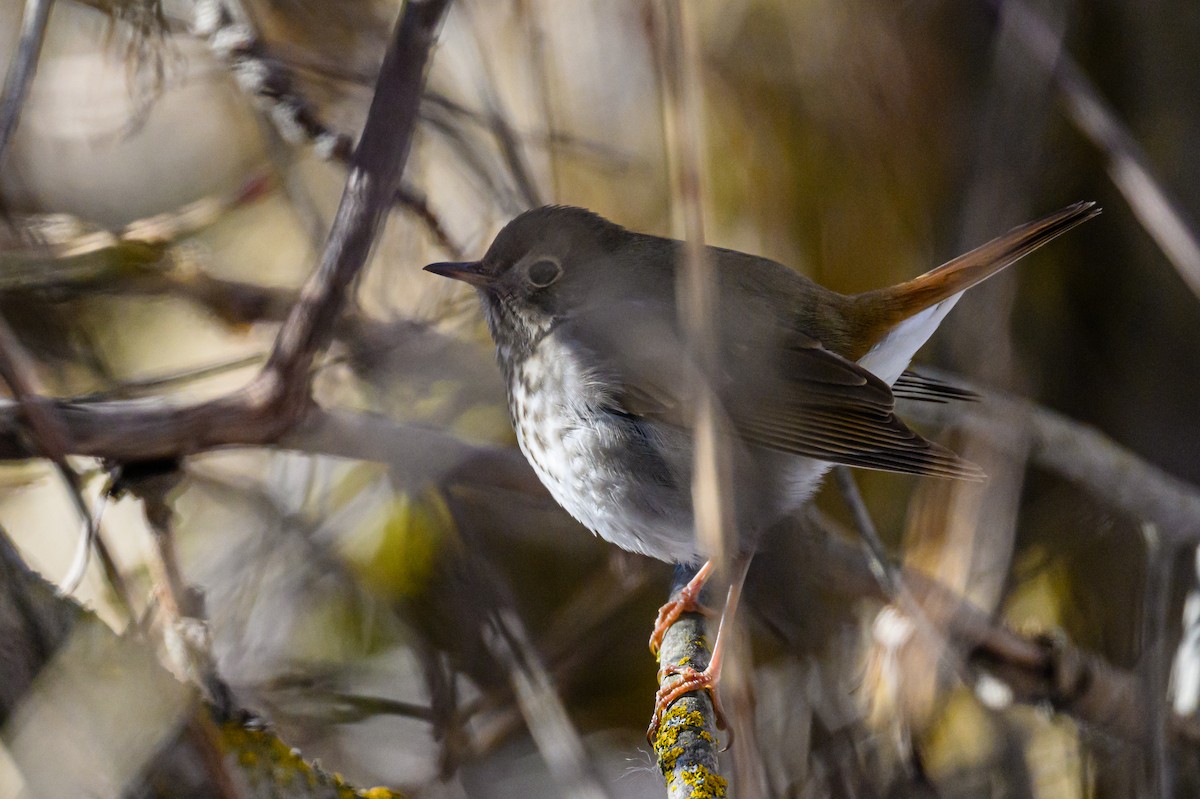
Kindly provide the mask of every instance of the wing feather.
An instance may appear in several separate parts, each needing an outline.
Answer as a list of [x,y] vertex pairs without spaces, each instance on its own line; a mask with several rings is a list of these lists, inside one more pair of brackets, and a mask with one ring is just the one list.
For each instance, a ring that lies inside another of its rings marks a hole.
[[[983,473],[975,466],[910,429],[894,412],[894,397],[888,385],[858,365],[822,347],[817,340],[796,330],[782,333],[766,324],[722,331],[726,343],[736,335],[736,346],[728,345],[721,360],[722,373],[711,379],[733,428],[745,442],[784,453],[864,468],[974,480],[982,479]],[[691,425],[692,411],[691,395],[698,373],[686,357],[674,325],[660,321],[673,319],[673,310],[633,301],[595,313],[578,315],[557,330],[591,353],[602,379],[611,386],[611,411],[683,428]],[[755,330],[775,330],[776,340],[764,340]]]

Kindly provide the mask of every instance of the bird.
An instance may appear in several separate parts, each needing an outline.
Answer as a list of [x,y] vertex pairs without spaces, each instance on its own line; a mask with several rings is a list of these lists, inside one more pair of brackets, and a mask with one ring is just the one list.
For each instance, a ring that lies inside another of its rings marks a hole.
[[698,596],[714,570],[695,538],[691,486],[696,406],[700,388],[716,399],[721,426],[729,433],[735,556],[721,622],[706,669],[666,667],[681,678],[658,692],[650,735],[673,700],[695,689],[713,690],[719,680],[727,621],[735,611],[746,570],[762,532],[807,502],[833,465],[978,481],[985,477],[978,467],[909,428],[896,414],[896,396],[943,400],[963,392],[907,371],[911,360],[965,291],[1101,211],[1093,202],[1080,202],[1020,226],[916,278],[888,287],[845,296],[775,261],[716,246],[703,249],[715,275],[715,307],[712,322],[714,357],[700,358],[690,344],[677,309],[678,276],[687,256],[684,242],[627,229],[587,209],[560,204],[523,211],[502,228],[479,261],[430,263],[424,270],[476,288],[506,386],[508,406],[519,447],[553,499],[585,527],[613,545],[667,562],[699,568],[680,594],[660,610],[650,642],[655,655],[666,628],[683,612],[699,609]]

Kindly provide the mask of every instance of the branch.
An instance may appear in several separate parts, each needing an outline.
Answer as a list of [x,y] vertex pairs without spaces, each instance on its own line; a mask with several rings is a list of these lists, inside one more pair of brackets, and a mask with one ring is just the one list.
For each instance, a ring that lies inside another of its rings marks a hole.
[[[350,283],[364,265],[379,227],[399,182],[412,139],[426,64],[438,25],[450,0],[408,0],[384,60],[359,147],[353,155],[346,187],[321,262],[282,326],[267,365],[250,385],[234,394],[198,404],[178,405],[159,400],[89,403],[53,403],[68,433],[69,452],[120,461],[168,458],[229,445],[259,445],[272,443],[295,425],[308,409],[311,367],[316,353],[329,344]],[[12,407],[8,407],[0,424],[0,450],[17,457],[36,456],[22,441]]]
[[309,392],[309,371],[316,353],[330,343],[334,322],[343,305],[347,287],[365,264],[379,227],[399,186],[413,136],[428,55],[435,40],[437,28],[450,0],[407,0],[390,47],[386,53],[360,142],[352,157],[347,182],[321,262],[283,326],[260,380],[249,391],[264,390],[273,394],[288,428],[301,417]]
[[[998,623],[955,592],[919,572],[905,568],[902,573],[905,584],[926,615],[969,664],[998,678],[1012,692],[1009,701],[1052,706],[1055,710],[1129,744],[1142,746],[1149,738],[1148,724],[1137,676],[1114,667],[1096,655],[1071,646],[1064,638],[1045,636],[1025,637]],[[803,537],[805,560],[822,563],[824,585],[836,585],[838,592],[890,601],[862,552],[834,535],[815,535],[810,532]],[[1173,715],[1168,723],[1177,743],[1190,747],[1200,744],[1200,728],[1187,717]],[[829,531],[837,526],[810,508],[806,526]],[[800,604],[810,599],[792,591],[795,605],[785,612],[801,613]],[[776,588],[789,582],[777,575],[767,581]],[[790,557],[772,560],[796,562]]]
[[1077,63],[1058,48],[1057,39],[1042,18],[1024,3],[989,1],[1004,14],[1012,14],[1016,30],[1041,67],[1052,75],[1068,117],[1078,130],[1106,157],[1109,177],[1125,198],[1135,216],[1192,291],[1200,298],[1200,244],[1193,226],[1153,172],[1144,153],[1136,140]]
[[[707,691],[686,694],[674,702],[667,710],[652,741],[658,764],[666,782],[669,799],[684,799],[688,797],[722,797],[726,796],[727,780],[719,774],[718,745],[714,707]],[[706,636],[706,627],[703,615],[696,613],[685,613],[665,632],[660,651],[660,665],[690,666],[697,670],[704,670],[711,654]],[[686,584],[688,576],[684,570],[678,570],[676,583],[672,592],[672,600]],[[677,676],[664,674],[660,669],[659,676],[660,688],[664,688],[678,680]]]
[[610,799],[611,793],[597,775],[579,733],[572,723],[554,685],[517,614],[506,606],[490,613],[484,633],[485,643],[489,652],[503,670],[511,685],[519,707],[534,741],[554,778],[569,796],[585,799]]
[[2,165],[37,66],[53,0],[26,0],[17,50],[9,67],[0,104],[0,165]]
[[[255,29],[250,15],[239,0],[222,0],[205,4],[197,13],[193,28],[196,34],[206,37],[211,48],[227,65],[242,89],[267,105],[269,119],[284,140],[294,143],[311,142],[317,154],[326,159],[349,165],[355,164],[355,149],[352,137],[329,126],[298,88],[291,70],[284,62],[273,56]],[[414,214],[427,228],[439,245],[456,257],[461,254],[461,247],[450,238],[438,216],[431,209],[424,194],[416,187],[398,181],[391,192],[391,199]],[[422,4],[443,7],[430,9],[429,31],[434,30],[449,0],[423,0]]]
[[[197,707],[190,691],[160,668],[152,648],[130,636],[118,637],[93,615],[55,592],[54,587],[28,568],[7,537],[0,530],[0,640],[4,640],[4,656],[0,658],[0,722],[5,724],[4,747],[30,795],[117,795],[140,799],[161,795],[162,786],[171,786],[171,795],[231,798],[243,795],[236,785],[250,788],[254,796],[318,797],[361,795],[390,799],[399,795],[382,787],[358,794],[339,777],[303,760],[299,753],[261,725],[242,718],[221,723],[207,707]],[[66,760],[57,755],[63,751],[73,752]]]
[[935,377],[952,381],[982,395],[981,402],[951,407],[925,403],[908,403],[903,411],[906,417],[927,424],[957,424],[984,435],[1000,447],[1010,438],[997,433],[1010,427],[1016,419],[1029,426],[1030,461],[1085,488],[1092,494],[1136,519],[1153,522],[1169,542],[1176,544],[1196,543],[1200,538],[1200,489],[1169,474],[1113,441],[1093,427],[1077,422],[1028,400],[998,391],[980,389],[957,376],[929,369]]

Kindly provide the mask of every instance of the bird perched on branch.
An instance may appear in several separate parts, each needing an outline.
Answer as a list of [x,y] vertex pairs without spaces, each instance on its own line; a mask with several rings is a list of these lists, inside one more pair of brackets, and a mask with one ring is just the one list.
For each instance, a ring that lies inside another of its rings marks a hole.
[[[522,213],[501,230],[481,261],[430,264],[426,270],[476,287],[507,384],[509,410],[521,449],[552,496],[587,529],[622,548],[670,562],[696,565],[706,560],[695,539],[691,483],[696,403],[701,388],[717,399],[719,424],[730,436],[736,560],[724,616],[732,616],[745,570],[761,532],[812,496],[826,471],[834,464],[970,480],[983,479],[980,469],[911,430],[893,411],[896,393],[938,398],[954,390],[906,372],[910,360],[965,291],[1100,211],[1093,203],[1079,203],[1016,229],[911,281],[849,297],[830,290],[771,260],[725,249],[705,248],[716,275],[715,358],[701,359],[689,348],[676,312],[676,274],[686,254],[683,242],[630,231],[579,207],[549,206]],[[688,691],[713,687],[719,677],[725,636],[719,631],[707,669],[676,668],[682,679],[658,693],[653,729],[669,703]],[[713,566],[707,561],[677,599],[662,608],[650,646],[656,650],[664,631],[683,611],[692,610]]]

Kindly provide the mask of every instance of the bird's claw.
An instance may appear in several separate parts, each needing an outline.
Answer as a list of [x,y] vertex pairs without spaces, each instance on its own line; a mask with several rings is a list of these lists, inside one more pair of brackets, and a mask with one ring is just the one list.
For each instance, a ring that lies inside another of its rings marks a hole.
[[661,649],[661,645],[667,631],[679,618],[684,613],[694,612],[709,616],[715,615],[711,609],[699,603],[698,598],[699,590],[691,591],[688,585],[674,598],[660,607],[652,634],[649,640],[649,647],[652,654],[657,658]]
[[688,666],[667,665],[659,671],[659,682],[671,674],[679,675],[680,679],[659,689],[656,695],[654,712],[647,733],[647,739],[652,746],[667,710],[675,701],[686,694],[699,690],[707,690],[712,703],[716,724],[719,729],[727,729],[726,719],[716,692],[717,676],[708,669],[700,671]]

